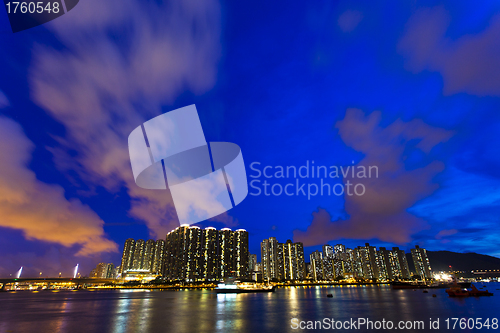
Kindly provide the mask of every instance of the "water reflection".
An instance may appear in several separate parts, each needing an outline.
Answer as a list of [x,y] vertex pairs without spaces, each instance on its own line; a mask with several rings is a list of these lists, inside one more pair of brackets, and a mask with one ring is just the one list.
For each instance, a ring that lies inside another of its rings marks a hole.
[[[375,286],[355,287],[343,286],[309,287],[280,287],[273,293],[239,294],[218,294],[209,290],[170,291],[122,290],[68,292],[12,293],[0,293],[0,332],[95,332],[125,333],[132,332],[156,332],[160,331],[179,332],[297,332],[290,327],[291,318],[302,320],[321,320],[325,318],[344,320],[361,317],[373,320],[423,320],[428,323],[429,318],[468,317],[497,318],[498,295],[491,297],[458,299],[448,298],[443,289],[432,290],[427,295],[418,290],[391,290],[389,286]],[[333,298],[327,298],[326,294],[332,294]],[[434,292],[438,297],[431,297]]]

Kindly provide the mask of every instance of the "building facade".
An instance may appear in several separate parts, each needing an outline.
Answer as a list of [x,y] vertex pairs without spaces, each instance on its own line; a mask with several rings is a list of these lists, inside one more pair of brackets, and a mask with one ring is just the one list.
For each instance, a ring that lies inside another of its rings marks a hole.
[[166,235],[164,277],[169,281],[200,282],[205,281],[217,281],[232,277],[244,279],[249,278],[248,261],[248,232],[243,229],[233,231],[228,228],[217,230],[212,227],[201,229],[195,226],[182,225]]
[[414,249],[411,249],[411,253],[414,264],[416,274],[420,276],[423,279],[432,279],[432,272],[429,260],[427,254],[426,250],[416,245]]
[[142,272],[160,276],[162,275],[165,246],[165,242],[162,240],[155,241],[151,239],[147,241],[141,239],[135,240],[130,238],[125,241],[120,268],[118,272],[119,277],[123,277],[130,272]]
[[295,243],[288,239],[285,243],[278,243],[276,238],[272,237],[261,242],[261,254],[262,276],[263,280],[268,281],[284,281],[303,280],[305,277],[305,266],[303,244],[299,242]]

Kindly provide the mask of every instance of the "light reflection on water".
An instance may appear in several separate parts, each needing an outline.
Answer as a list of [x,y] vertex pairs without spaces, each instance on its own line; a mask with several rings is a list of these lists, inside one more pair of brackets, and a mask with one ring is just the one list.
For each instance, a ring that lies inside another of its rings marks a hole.
[[[297,287],[278,288],[275,293],[235,294],[217,294],[211,290],[159,291],[137,290],[115,290],[67,292],[63,291],[57,293],[45,292],[34,293],[30,292],[0,293],[0,333],[7,332],[107,332],[114,333],[147,332],[298,332],[291,329],[291,317],[306,321],[333,318],[340,320],[362,317],[372,320],[422,320],[427,323],[431,317],[443,321],[448,317],[483,318],[492,318],[497,316],[499,285],[491,283],[487,287],[496,294],[492,297],[458,299],[448,298],[443,289],[433,289],[426,295],[420,290],[391,290],[389,286]],[[331,293],[333,298],[325,297]]]

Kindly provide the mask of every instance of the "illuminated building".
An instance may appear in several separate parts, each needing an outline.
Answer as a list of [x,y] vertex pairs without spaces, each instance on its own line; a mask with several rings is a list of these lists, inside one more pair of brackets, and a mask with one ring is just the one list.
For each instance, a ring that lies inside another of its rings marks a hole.
[[[135,240],[130,238],[126,240],[123,251],[121,264],[117,276],[129,280],[139,279],[142,280],[148,280],[153,279],[160,274],[161,276],[163,264],[164,241],[160,240],[156,242],[151,239],[145,242],[143,239]],[[109,276],[115,276],[115,271],[114,264],[112,268],[107,264],[108,266],[106,275],[110,278]],[[104,270],[97,266],[95,273],[96,277],[104,277],[101,272]]]
[[318,280],[324,280],[324,271],[323,266],[322,253],[318,250],[310,254],[311,271],[313,280],[317,281]]
[[185,280],[186,256],[186,237],[189,226],[187,225],[183,225],[168,233],[166,237],[165,264],[164,276],[168,281]]
[[155,241],[151,239],[147,241],[146,240],[144,251],[144,256],[142,261],[141,270],[148,271],[152,271],[154,254],[155,246]]
[[415,270],[417,275],[420,275],[422,279],[431,279],[432,277],[431,269],[428,257],[425,249],[421,248],[420,248],[417,244],[414,249],[411,249],[411,253],[414,264]]
[[265,280],[286,281],[299,280],[303,280],[305,276],[305,267],[303,246],[302,242],[294,243],[290,240],[285,243],[278,243],[276,238],[272,237],[261,242],[261,247],[263,278]]
[[120,268],[120,274],[122,274],[132,268],[135,246],[135,240],[131,238],[130,238],[126,240],[124,247]]
[[379,279],[393,281],[395,277],[394,273],[393,266],[391,263],[392,257],[392,252],[384,247],[380,247],[378,253],[378,257],[379,275]]
[[371,280],[379,278],[378,259],[377,252],[375,247],[371,246],[367,243],[365,243],[365,246],[358,246],[356,250],[358,251],[358,259],[360,260],[360,264],[363,278]]
[[208,281],[214,281],[218,280],[218,267],[219,263],[218,248],[218,230],[212,227],[208,227],[203,230],[203,247],[202,245],[203,253],[203,274],[204,278]]
[[287,281],[300,280],[304,279],[305,266],[304,259],[303,246],[301,242],[296,243],[292,243],[291,239],[286,241],[288,242],[282,244],[283,252],[283,273],[279,275],[281,275],[283,279]]
[[404,250],[401,250],[397,247],[393,247],[391,252],[392,256],[392,260],[391,263],[394,277],[402,280],[406,280],[410,279],[410,272],[405,252]]
[[212,227],[208,227],[202,230],[196,226],[191,226],[183,225],[168,233],[166,237],[165,248],[165,254],[164,277],[170,281],[184,281],[188,282],[205,281],[216,281],[231,277],[248,278],[248,233],[242,229],[233,232],[230,228],[225,228],[219,231]]
[[100,263],[98,264],[97,264],[96,268],[92,270],[89,276],[90,277],[108,279],[112,279],[116,278],[115,272],[115,268],[114,264],[110,263]]
[[219,266],[219,278],[222,280],[226,278],[231,277],[234,269],[233,268],[233,232],[228,228],[222,228],[219,233],[219,253],[220,257]]
[[[336,244],[334,247],[334,253],[344,253],[346,252],[346,248],[345,245],[341,244]],[[325,251],[325,248],[322,250]]]
[[203,266],[202,247],[202,233],[200,228],[196,226],[189,226],[186,239],[186,266],[187,264],[186,270],[185,281],[189,282],[202,281],[203,279],[203,274],[202,270]]
[[262,276],[264,280],[277,280],[278,278],[278,243],[275,237],[271,237],[268,239],[266,239],[261,242],[261,252]]
[[165,250],[165,240],[159,240],[155,241],[155,245],[153,258],[151,272],[154,274],[159,275],[163,275],[163,266]]
[[248,259],[249,254],[248,247],[248,232],[243,229],[237,229],[233,234],[233,262],[234,276],[239,278],[243,277],[247,277],[249,272],[248,267]]
[[135,244],[135,248],[133,258],[132,270],[137,271],[142,269],[144,255],[145,241],[142,239],[138,239]]
[[334,247],[333,247],[329,245],[323,245],[323,257],[326,258],[333,258],[335,252],[334,251]]
[[258,271],[257,266],[257,255],[255,254],[249,254],[249,273],[253,272],[254,271]]

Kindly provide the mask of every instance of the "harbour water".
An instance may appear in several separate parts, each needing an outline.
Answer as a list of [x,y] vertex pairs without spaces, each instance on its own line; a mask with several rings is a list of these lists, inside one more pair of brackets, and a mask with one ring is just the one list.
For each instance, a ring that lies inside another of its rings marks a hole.
[[[500,283],[486,283],[487,289],[496,295],[489,297],[449,298],[443,289],[430,289],[428,294],[419,290],[392,290],[389,286],[287,287],[279,288],[273,293],[235,294],[217,294],[211,290],[196,290],[174,291],[124,290],[12,292],[0,293],[0,332],[30,333],[81,332],[108,332],[112,333],[141,332],[295,332],[303,331],[297,325],[304,327],[311,321],[327,322],[331,319],[344,322],[365,318],[371,321],[391,321],[397,326],[400,321],[410,322],[423,321],[425,327],[400,330],[395,327],[392,331],[421,332],[448,332],[446,318],[480,318],[483,323],[487,317],[490,325],[494,318],[500,318]],[[359,332],[374,331],[365,327],[350,327],[349,331]],[[439,320],[439,329],[430,329],[430,320]],[[469,332],[470,328],[460,329],[458,322],[455,331]],[[500,331],[494,328],[481,328],[485,331]],[[328,325],[322,325],[323,331],[329,331]],[[318,332],[320,327],[316,324]]]

